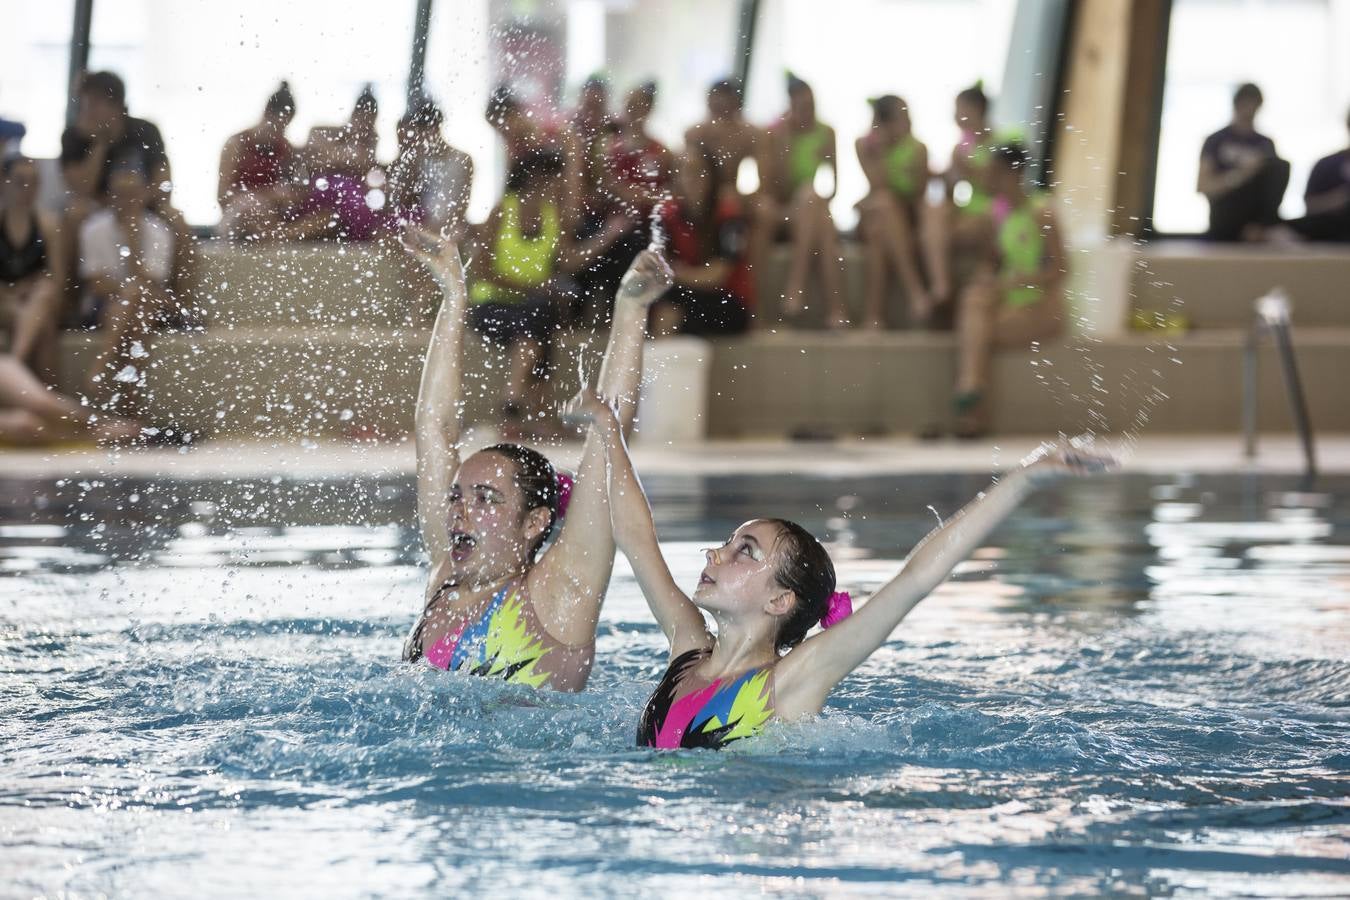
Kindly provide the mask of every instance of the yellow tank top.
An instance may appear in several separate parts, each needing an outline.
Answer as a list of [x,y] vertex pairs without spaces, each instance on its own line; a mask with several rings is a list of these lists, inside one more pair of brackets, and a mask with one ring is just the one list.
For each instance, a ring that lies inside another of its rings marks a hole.
[[516,194],[508,194],[503,198],[499,228],[492,246],[492,272],[495,280],[509,284],[512,289],[504,289],[488,282],[476,282],[471,289],[471,300],[476,303],[496,302],[501,303],[517,302],[523,299],[525,290],[543,285],[553,274],[561,233],[560,217],[556,205],[552,201],[544,203],[540,233],[534,238],[524,238],[521,228],[520,201]]

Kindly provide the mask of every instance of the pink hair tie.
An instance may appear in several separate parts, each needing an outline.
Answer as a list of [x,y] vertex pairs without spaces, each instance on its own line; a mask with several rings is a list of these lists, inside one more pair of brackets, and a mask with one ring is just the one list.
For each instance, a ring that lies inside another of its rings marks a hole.
[[833,592],[828,599],[827,611],[820,621],[821,628],[827,629],[839,623],[854,612],[849,592]]
[[558,493],[557,517],[561,518],[565,516],[571,497],[574,481],[571,476],[559,470],[555,475]]

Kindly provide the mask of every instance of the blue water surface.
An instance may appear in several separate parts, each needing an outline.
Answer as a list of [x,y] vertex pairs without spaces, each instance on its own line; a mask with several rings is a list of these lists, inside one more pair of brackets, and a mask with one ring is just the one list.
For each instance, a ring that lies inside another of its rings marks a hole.
[[[422,599],[410,481],[0,481],[0,891],[6,896],[737,896],[763,892],[793,896],[1350,895],[1350,479],[1326,479],[1311,488],[1275,476],[1117,477],[1063,484],[1034,498],[837,690],[824,715],[715,752],[653,753],[632,746],[639,709],[666,664],[665,649],[627,567],[620,561],[602,619],[592,686],[579,696],[547,693],[397,663],[400,643]],[[860,596],[892,576],[912,543],[986,484],[976,475],[872,478],[670,477],[648,485],[675,575],[692,586],[705,547],[753,515],[788,515],[830,540],[844,586]]]

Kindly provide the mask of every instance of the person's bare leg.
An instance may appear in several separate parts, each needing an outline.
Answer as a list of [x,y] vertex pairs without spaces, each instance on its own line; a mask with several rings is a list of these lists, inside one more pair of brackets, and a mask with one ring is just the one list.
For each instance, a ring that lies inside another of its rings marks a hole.
[[877,226],[873,207],[869,205],[862,212],[860,223],[860,232],[863,238],[862,246],[865,278],[863,319],[864,327],[873,330],[883,330],[886,326],[884,311],[888,271],[886,250],[883,245],[884,234]]
[[54,438],[49,427],[39,418],[23,410],[0,410],[0,443],[24,446],[42,444]]
[[13,347],[13,355],[36,373],[52,375],[44,370],[52,363],[62,296],[57,281],[50,278],[42,278],[30,286],[15,321]]
[[790,232],[789,266],[783,294],[783,312],[786,317],[797,317],[806,308],[805,295],[812,255],[819,243],[817,216],[812,202],[820,199],[809,188],[798,192],[792,203],[788,221]]
[[916,254],[916,229],[909,212],[891,197],[877,203],[875,224],[881,235],[879,243],[885,250],[906,291],[911,324],[925,325],[932,314],[932,301],[922,281]]
[[820,274],[820,280],[826,303],[827,325],[832,328],[848,327],[849,319],[844,289],[842,254],[840,239],[827,203],[822,197],[814,207],[817,248],[816,253]]
[[981,394],[986,386],[989,363],[994,346],[994,318],[998,304],[997,284],[993,275],[984,273],[974,278],[960,297],[957,321],[958,355],[958,377],[956,387],[958,396]]
[[932,301],[935,306],[950,301],[952,287],[950,257],[953,208],[949,201],[945,201],[937,206],[925,208],[921,238],[928,270],[932,279]]
[[87,420],[92,411],[70,398],[51,390],[14,356],[0,356],[0,407],[20,410],[46,420],[62,419]]
[[752,297],[756,298],[758,312],[752,315],[751,328],[757,330],[768,328],[778,319],[781,312],[781,301],[774,306],[780,307],[769,314],[768,299],[764,288],[776,225],[782,220],[782,214],[778,209],[778,205],[764,196],[757,195],[746,199],[748,206],[750,225],[748,245],[748,257]]
[[[119,295],[108,303],[104,311],[104,343],[87,376],[90,398],[96,398],[99,405],[110,404],[119,408],[137,403],[136,390],[144,376],[142,360],[147,353],[148,334],[152,318],[165,300],[163,292],[133,281],[124,286]],[[115,379],[127,370],[128,365],[135,371],[127,373],[127,381],[114,383]]]

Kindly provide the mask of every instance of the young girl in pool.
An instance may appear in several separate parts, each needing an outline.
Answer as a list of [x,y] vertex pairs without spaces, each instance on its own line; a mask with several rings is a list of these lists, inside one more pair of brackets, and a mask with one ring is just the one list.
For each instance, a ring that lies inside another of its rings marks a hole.
[[[596,625],[614,559],[604,464],[605,447],[596,435],[588,435],[574,488],[561,479],[544,455],[518,444],[497,444],[461,459],[462,352],[468,297],[458,247],[423,230],[409,233],[408,249],[432,272],[444,294],[427,353],[417,404],[415,432],[417,455],[419,524],[431,564],[423,612],[402,651],[405,661],[425,659],[434,666],[566,691],[583,689],[593,662]],[[647,309],[671,284],[671,271],[659,255],[647,250],[637,256],[622,283],[599,381],[599,393],[617,409],[608,421],[630,424],[635,408]],[[565,521],[547,553],[539,553],[556,525],[566,493],[572,494]]]
[[[758,733],[773,719],[793,720],[820,712],[832,688],[883,644],[897,624],[1003,521],[1033,489],[1065,475],[1100,471],[1112,464],[1107,458],[1076,450],[1044,447],[916,545],[900,573],[853,613],[849,596],[836,592],[834,565],[823,546],[800,525],[777,518],[754,519],[740,526],[721,547],[706,550],[707,563],[691,598],[676,584],[662,556],[648,503],[634,472],[615,413],[598,397],[577,397],[568,416],[591,422],[592,435],[601,437],[607,450],[612,522],[618,546],[627,557],[651,609],[670,644],[670,666],[643,711],[637,734],[638,745],[659,748],[715,748]],[[703,612],[711,614],[716,631],[709,631]],[[819,623],[823,630],[808,639],[806,634]]]

